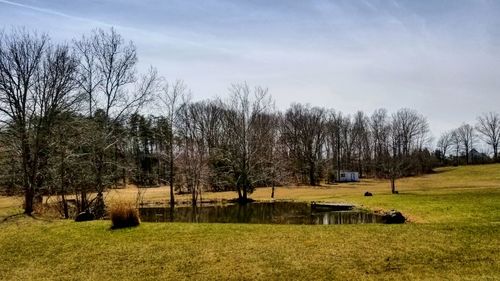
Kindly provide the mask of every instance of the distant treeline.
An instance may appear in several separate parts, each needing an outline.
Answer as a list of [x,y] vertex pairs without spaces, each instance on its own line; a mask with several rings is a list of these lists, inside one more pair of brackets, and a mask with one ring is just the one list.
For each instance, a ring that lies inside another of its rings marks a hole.
[[[475,137],[474,127],[466,124],[440,138],[437,151],[430,151],[429,125],[426,118],[414,110],[405,108],[391,114],[382,108],[369,115],[360,111],[350,116],[338,111],[295,103],[283,113],[276,109],[267,89],[240,83],[232,85],[226,98],[194,102],[190,100],[187,88],[182,81],[167,82],[152,68],[145,74],[139,74],[136,69],[137,59],[136,48],[132,42],[127,42],[115,31],[97,30],[69,44],[53,44],[49,37],[22,29],[0,34],[0,185],[9,194],[23,194],[25,199],[25,213],[32,214],[35,203],[40,201],[43,194],[60,197],[63,214],[68,217],[67,194],[76,195],[76,205],[79,212],[91,208],[97,216],[104,214],[103,191],[132,182],[141,187],[170,185],[171,205],[175,202],[175,193],[189,192],[195,205],[203,191],[236,190],[240,202],[246,202],[254,187],[293,184],[317,185],[323,182],[335,182],[343,171],[358,171],[360,175],[391,179],[393,191],[397,177],[430,172],[435,165],[469,163],[480,156],[483,162],[491,161],[490,157],[473,150]],[[496,159],[500,125],[498,115],[491,113],[478,118],[477,131],[492,148]],[[142,113],[147,110],[158,113],[154,115]]]

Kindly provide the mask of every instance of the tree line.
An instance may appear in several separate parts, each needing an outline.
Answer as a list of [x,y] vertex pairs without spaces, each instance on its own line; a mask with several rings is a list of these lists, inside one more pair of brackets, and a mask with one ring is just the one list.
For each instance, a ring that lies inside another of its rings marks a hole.
[[[277,110],[267,88],[240,83],[231,85],[227,97],[192,102],[186,85],[180,80],[168,83],[151,67],[145,74],[137,71],[137,51],[133,42],[127,42],[114,30],[97,30],[65,44],[53,43],[48,36],[21,29],[0,33],[0,185],[8,194],[24,194],[24,213],[31,214],[35,205],[46,195],[58,196],[64,216],[69,216],[67,195],[74,195],[76,208],[80,211],[91,209],[98,217],[105,213],[104,194],[106,190],[131,183],[141,187],[168,185],[170,189],[170,205],[174,206],[176,193],[190,193],[193,205],[202,200],[203,192],[233,190],[238,194],[238,201],[244,203],[257,186],[272,186],[272,198],[276,186],[291,184],[319,185],[323,182],[333,183],[339,180],[342,171],[358,171],[360,175],[391,179],[392,192],[396,192],[395,181],[398,177],[430,172],[437,163],[451,161],[451,147],[456,148],[456,155],[464,151],[468,155],[474,143],[474,129],[467,124],[440,138],[437,151],[429,151],[431,139],[427,119],[415,110],[404,108],[392,113],[380,108],[370,115],[360,111],[352,115],[329,109],[294,103],[285,111]],[[497,113],[481,116],[476,129],[493,148],[495,160],[497,156],[499,119]]]
[[[438,160],[444,165],[479,164],[498,162],[498,147],[500,140],[500,115],[495,112],[484,113],[477,117],[477,122],[473,125],[464,123],[457,128],[444,132],[438,140],[435,155]],[[486,153],[477,150],[479,143],[486,144],[492,152],[492,157]]]

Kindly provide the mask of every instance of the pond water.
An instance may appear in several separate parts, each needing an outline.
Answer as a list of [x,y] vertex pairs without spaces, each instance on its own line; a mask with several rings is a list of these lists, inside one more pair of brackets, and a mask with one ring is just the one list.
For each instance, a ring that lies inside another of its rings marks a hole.
[[170,208],[158,207],[144,207],[139,209],[142,221],[149,222],[188,222],[211,223],[246,223],[269,224],[351,224],[374,223],[382,223],[382,215],[355,209],[350,210],[336,211],[312,208],[309,204],[305,203],[289,202],[273,202],[271,203],[252,203],[244,205],[235,204],[215,205],[211,205],[199,207],[175,207],[172,213]]

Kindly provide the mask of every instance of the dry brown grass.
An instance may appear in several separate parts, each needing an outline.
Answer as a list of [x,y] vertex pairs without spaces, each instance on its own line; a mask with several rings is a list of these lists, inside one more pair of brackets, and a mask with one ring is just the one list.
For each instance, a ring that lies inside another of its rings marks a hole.
[[139,226],[140,220],[139,213],[137,209],[133,204],[126,202],[118,202],[111,205],[109,211],[110,216],[112,223],[112,228],[114,229]]
[[[422,192],[438,194],[453,191],[462,191],[495,188],[499,186],[500,178],[500,164],[487,165],[438,168],[435,173],[416,177],[411,177],[397,180],[396,184],[399,191],[405,193]],[[344,183],[332,185],[324,184],[318,187],[306,186],[293,186],[277,187],[275,193],[275,200],[321,201],[330,200],[341,202],[349,202],[354,198],[363,197],[364,191],[369,191],[375,195],[387,195],[391,194],[389,181],[381,179],[364,179],[357,183]],[[144,203],[153,204],[162,204],[167,205],[169,201],[169,187],[163,186],[152,188],[144,188],[141,192]],[[124,201],[129,202],[136,202],[138,191],[137,187],[130,185],[125,188],[107,191],[106,202]],[[236,192],[206,192],[202,194],[203,200],[223,200],[232,199],[237,196]],[[251,198],[258,200],[271,200],[271,187],[258,188],[251,194]],[[190,194],[176,195],[176,201],[190,201]]]
[[[417,177],[413,177],[397,180],[396,184],[401,195],[421,194],[430,195],[443,195],[458,192],[482,191],[487,192],[492,189],[497,190],[500,185],[500,164],[438,168],[435,173]],[[275,200],[316,201],[344,202],[360,204],[373,209],[399,208],[399,206],[393,206],[394,198],[391,194],[389,181],[377,179],[364,179],[357,183],[345,183],[333,185],[323,185],[318,187],[304,186],[295,186],[277,187],[275,193]],[[113,189],[106,192],[105,196],[106,204],[111,205],[118,202],[138,203],[138,194],[143,203],[167,206],[169,201],[169,187],[167,186],[140,189],[130,184],[127,188]],[[14,205],[16,210],[21,211],[22,198],[6,197],[0,197],[0,217],[12,212]],[[232,199],[237,196],[236,192],[204,192],[202,196],[203,200],[225,200]],[[271,187],[257,188],[250,198],[257,200],[271,200]],[[430,221],[424,218],[427,214],[403,206],[400,208],[410,214],[410,219],[415,222]],[[189,194],[176,195],[176,203],[190,202],[191,198]],[[374,194],[374,198],[365,198],[363,195],[366,190]],[[51,200],[57,200],[54,196]]]

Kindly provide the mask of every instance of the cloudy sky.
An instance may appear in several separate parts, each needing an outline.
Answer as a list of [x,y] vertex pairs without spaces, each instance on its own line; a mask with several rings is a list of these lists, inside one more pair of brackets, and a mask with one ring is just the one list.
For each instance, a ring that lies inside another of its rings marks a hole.
[[165,1],[155,0],[134,1],[102,0],[46,0],[0,0],[0,28],[9,29],[13,26],[22,26],[48,33],[56,40],[69,40],[98,27],[107,28],[113,26],[125,37],[135,42],[139,51],[141,69],[153,65],[169,80],[182,79],[189,85],[195,99],[224,96],[231,83],[246,81],[250,84],[268,87],[278,107],[284,109],[293,101],[328,107],[350,113],[360,109],[370,114],[377,108],[384,107],[391,111],[404,107],[414,108],[427,116],[436,137],[444,130],[459,125],[463,122],[473,122],[478,114],[489,111],[500,111],[500,1],[488,0],[419,1],[361,0],[329,1],[257,0],[247,1],[219,0],[194,1],[176,0]]

